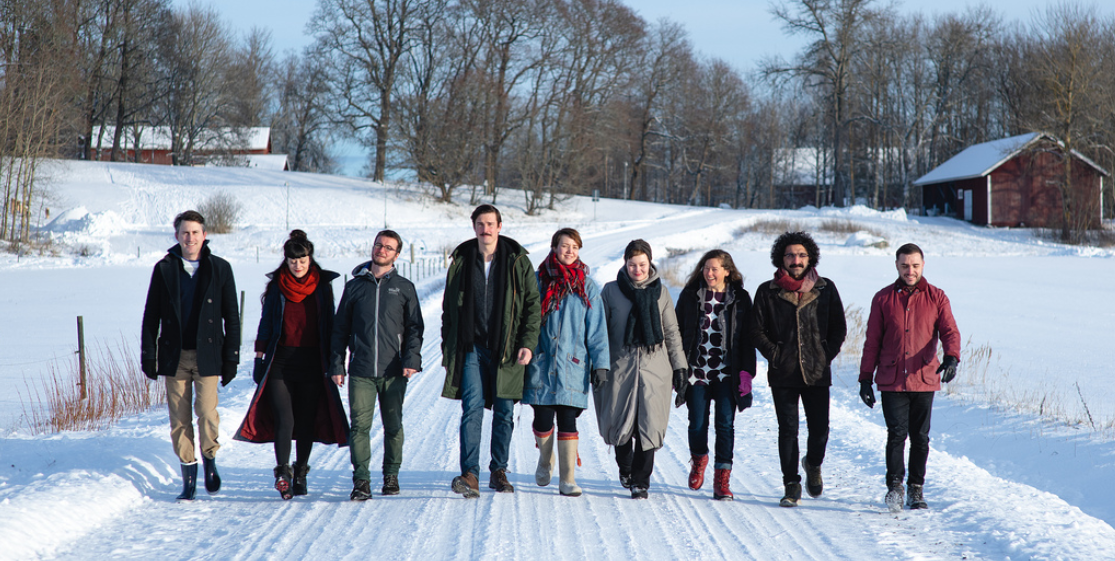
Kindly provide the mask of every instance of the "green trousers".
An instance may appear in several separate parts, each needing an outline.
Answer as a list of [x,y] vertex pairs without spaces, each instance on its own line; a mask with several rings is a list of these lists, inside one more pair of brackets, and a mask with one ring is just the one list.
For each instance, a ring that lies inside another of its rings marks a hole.
[[382,471],[384,475],[398,475],[402,461],[404,438],[402,418],[404,400],[408,379],[402,376],[372,378],[349,376],[349,400],[351,427],[349,446],[354,480],[371,480],[369,466],[371,457],[370,430],[373,422],[377,397],[381,411],[381,418],[384,431],[384,454]]

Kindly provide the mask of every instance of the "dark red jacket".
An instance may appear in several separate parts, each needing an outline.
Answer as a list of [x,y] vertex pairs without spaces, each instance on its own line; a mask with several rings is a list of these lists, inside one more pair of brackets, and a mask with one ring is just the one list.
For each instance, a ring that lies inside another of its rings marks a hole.
[[919,392],[940,390],[940,376],[936,373],[939,363],[937,356],[938,339],[943,345],[945,355],[960,358],[961,337],[951,310],[950,302],[944,292],[929,283],[923,277],[912,291],[905,291],[901,282],[896,282],[879,291],[872,299],[860,369],[859,381],[872,381],[872,373],[880,391],[902,391]]

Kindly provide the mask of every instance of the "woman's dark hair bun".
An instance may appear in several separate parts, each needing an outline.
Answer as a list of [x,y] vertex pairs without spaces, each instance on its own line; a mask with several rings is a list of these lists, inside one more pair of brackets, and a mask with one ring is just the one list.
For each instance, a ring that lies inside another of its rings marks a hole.
[[299,229],[295,229],[290,232],[289,239],[299,241],[304,241],[308,239],[307,234],[303,231]]

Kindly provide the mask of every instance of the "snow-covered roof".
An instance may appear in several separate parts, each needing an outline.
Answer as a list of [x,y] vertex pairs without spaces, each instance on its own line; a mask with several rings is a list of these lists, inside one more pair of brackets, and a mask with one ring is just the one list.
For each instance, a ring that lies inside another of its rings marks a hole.
[[[195,150],[201,150],[221,148],[236,150],[267,150],[270,136],[270,127],[248,127],[238,128],[222,127],[203,131],[196,140]],[[135,137],[138,129],[139,150],[171,150],[171,135],[170,128],[165,126],[154,127],[144,126],[142,127],[125,127],[122,140],[125,149],[135,149]],[[101,127],[97,126],[92,128],[92,146],[97,147],[99,137],[101,148],[111,147],[113,137],[115,133],[115,126],[109,126]]]
[[279,171],[287,171],[287,154],[250,154],[245,156],[249,162],[247,167],[264,170]]
[[[985,176],[1026,149],[1039,140],[1044,139],[1060,144],[1053,136],[1039,132],[1033,132],[970,146],[915,181],[914,185],[922,185],[961,180]],[[1074,149],[1072,155],[1088,164],[1104,175],[1109,175],[1108,172]]]

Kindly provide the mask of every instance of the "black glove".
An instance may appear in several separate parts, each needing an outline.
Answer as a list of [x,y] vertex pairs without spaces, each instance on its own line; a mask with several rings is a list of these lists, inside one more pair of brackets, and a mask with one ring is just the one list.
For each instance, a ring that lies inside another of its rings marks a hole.
[[149,379],[153,380],[157,380],[157,364],[156,360],[150,359],[141,360],[141,370]]
[[253,379],[257,385],[261,383],[265,374],[265,363],[263,357],[258,357],[254,359],[253,374]]
[[608,377],[608,370],[600,368],[592,370],[590,378],[593,389],[599,391],[607,381]]
[[689,375],[688,369],[676,369],[673,373],[673,388],[676,393],[684,395],[689,385],[688,381]]
[[941,376],[941,381],[945,383],[951,382],[956,377],[956,369],[959,361],[956,357],[950,356],[945,356],[944,360],[936,372]]
[[737,396],[737,409],[740,413],[745,409],[751,407],[753,403],[753,393],[748,393],[742,396]]
[[859,395],[864,404],[872,409],[876,401],[871,381],[860,381],[860,390]]
[[221,386],[227,386],[235,377],[238,364],[234,362],[223,362],[221,372]]

